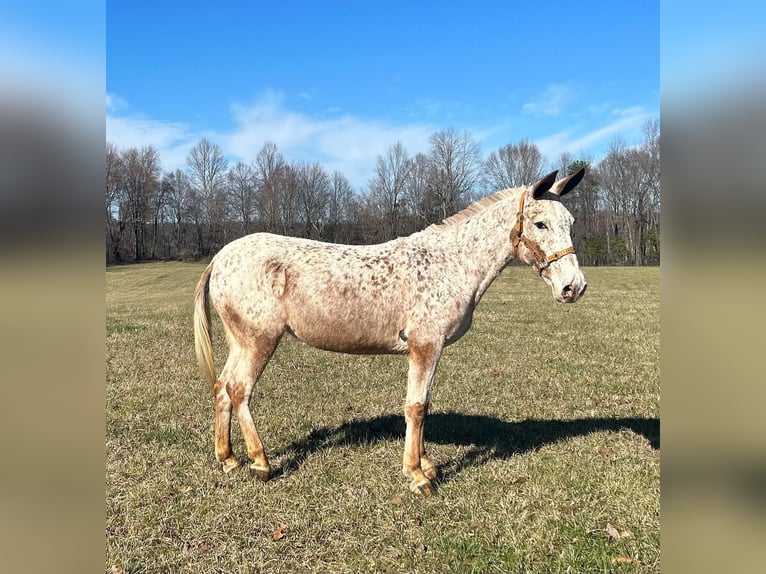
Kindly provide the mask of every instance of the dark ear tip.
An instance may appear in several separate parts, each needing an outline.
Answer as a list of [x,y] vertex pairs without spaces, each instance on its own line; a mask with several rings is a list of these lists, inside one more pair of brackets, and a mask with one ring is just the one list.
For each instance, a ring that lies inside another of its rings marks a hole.
[[559,170],[555,170],[540,179],[532,185],[533,196],[536,200],[540,197],[552,187],[556,180],[556,178]]
[[562,196],[564,195],[576,187],[584,177],[585,173],[585,167],[581,167],[578,171],[561,180],[557,189],[555,192]]

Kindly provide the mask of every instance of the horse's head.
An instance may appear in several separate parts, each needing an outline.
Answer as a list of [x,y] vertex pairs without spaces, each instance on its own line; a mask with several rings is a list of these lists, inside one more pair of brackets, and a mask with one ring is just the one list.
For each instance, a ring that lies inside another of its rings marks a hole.
[[574,219],[571,214],[561,202],[559,198],[572,190],[583,179],[584,169],[556,182],[557,171],[552,172],[530,186],[528,190],[521,194],[517,216],[517,220],[511,235],[516,256],[529,265],[534,265],[542,277],[551,287],[554,299],[566,303],[572,303],[578,300],[585,292],[587,285],[584,275],[581,271],[572,245],[571,228]]

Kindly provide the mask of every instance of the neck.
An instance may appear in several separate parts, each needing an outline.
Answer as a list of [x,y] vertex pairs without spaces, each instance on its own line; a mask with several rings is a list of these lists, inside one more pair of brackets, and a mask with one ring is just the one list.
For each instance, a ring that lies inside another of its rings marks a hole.
[[466,273],[474,293],[474,302],[477,304],[487,289],[508,263],[514,258],[514,254],[510,234],[515,221],[515,216],[518,204],[518,195],[516,194],[453,226],[455,250],[465,266]]

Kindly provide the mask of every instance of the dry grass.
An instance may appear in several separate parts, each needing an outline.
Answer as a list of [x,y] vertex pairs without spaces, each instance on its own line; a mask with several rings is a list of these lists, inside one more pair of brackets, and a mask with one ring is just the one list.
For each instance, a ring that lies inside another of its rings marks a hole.
[[[437,376],[426,434],[430,453],[441,466],[436,495],[429,499],[414,498],[400,473],[404,428],[401,409],[407,383],[405,358],[350,356],[317,351],[286,337],[257,387],[251,407],[277,474],[267,485],[250,479],[244,467],[224,476],[214,464],[212,392],[199,377],[194,359],[191,321],[193,289],[204,265],[169,263],[107,269],[106,488],[106,570],[116,572],[418,572],[603,571],[656,572],[659,568],[659,269],[588,268],[589,292],[581,302],[567,307],[553,301],[548,290],[530,269],[511,267],[496,281],[477,310],[472,331],[445,352]],[[216,360],[220,368],[225,356],[219,323],[215,323]],[[244,443],[234,423],[233,446],[244,463]],[[272,536],[282,523],[287,534],[276,542]],[[605,532],[608,523],[617,530],[619,541]]]

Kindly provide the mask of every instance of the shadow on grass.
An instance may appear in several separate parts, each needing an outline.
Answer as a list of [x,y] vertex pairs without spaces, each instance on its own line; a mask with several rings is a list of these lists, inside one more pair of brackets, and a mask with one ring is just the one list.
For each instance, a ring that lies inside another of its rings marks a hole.
[[[658,418],[586,418],[567,420],[527,420],[516,422],[508,422],[493,417],[446,412],[429,414],[427,418],[425,436],[427,443],[446,444],[468,447],[460,457],[440,466],[440,482],[448,481],[459,473],[463,468],[483,464],[489,460],[509,458],[570,437],[586,435],[595,432],[628,430],[643,436],[656,451],[660,448],[660,422]],[[405,428],[404,416],[390,414],[368,419],[354,420],[335,427],[325,427],[311,431],[306,438],[295,442],[276,454],[282,458],[282,468],[275,469],[275,476],[298,468],[312,454],[332,447],[367,444],[383,440],[403,440]]]

